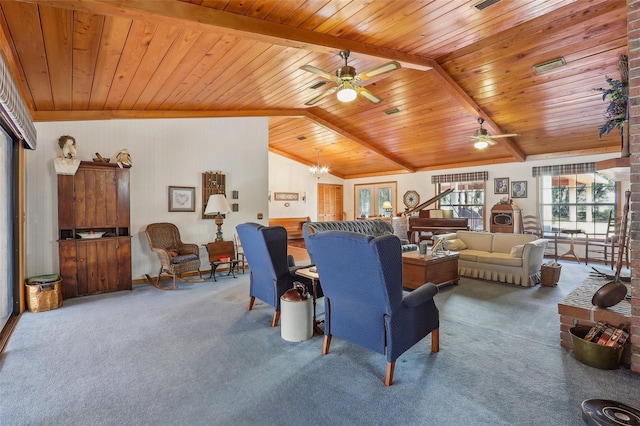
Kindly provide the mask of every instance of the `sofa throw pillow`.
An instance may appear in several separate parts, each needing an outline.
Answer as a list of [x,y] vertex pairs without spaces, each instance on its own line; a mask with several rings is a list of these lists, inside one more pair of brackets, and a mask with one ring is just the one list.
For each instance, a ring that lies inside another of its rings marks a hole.
[[466,244],[460,239],[454,239],[450,240],[445,240],[443,243],[445,249],[447,250],[458,251],[463,250],[467,248]]
[[522,258],[523,253],[524,245],[515,245],[517,246],[513,246],[510,252],[510,256],[513,257],[518,258]]

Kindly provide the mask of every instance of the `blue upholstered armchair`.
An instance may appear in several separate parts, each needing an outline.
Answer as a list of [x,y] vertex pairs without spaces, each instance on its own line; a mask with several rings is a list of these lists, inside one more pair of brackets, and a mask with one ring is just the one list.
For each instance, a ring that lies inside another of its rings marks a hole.
[[404,296],[402,285],[402,265],[400,241],[394,234],[377,237],[344,231],[328,231],[310,235],[307,243],[311,245],[323,289],[325,301],[325,337],[322,354],[328,353],[332,335],[342,338],[387,356],[386,386],[392,385],[395,362],[398,357],[431,332],[431,352],[439,352],[439,313],[433,299],[439,289],[433,284],[426,284]]
[[[296,266],[293,257],[287,255],[287,233],[284,227],[278,226],[268,227],[255,223],[246,223],[235,226],[250,269],[250,298],[248,310],[252,310],[256,297],[275,308],[272,326],[278,326],[280,314],[280,298],[284,292],[292,288],[295,281],[303,283],[312,291],[311,281],[294,273],[298,269],[310,266]],[[319,284],[317,290],[318,298],[322,293]]]

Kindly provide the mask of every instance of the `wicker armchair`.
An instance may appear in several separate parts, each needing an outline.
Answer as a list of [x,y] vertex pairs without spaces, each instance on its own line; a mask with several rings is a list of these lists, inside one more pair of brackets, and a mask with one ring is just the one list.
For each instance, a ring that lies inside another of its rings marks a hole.
[[[151,250],[158,255],[161,264],[159,273],[155,281],[148,275],[145,276],[149,282],[156,287],[162,289],[167,289],[169,288],[159,286],[160,277],[163,272],[173,277],[173,289],[177,288],[176,280],[192,282],[203,282],[200,266],[199,249],[197,244],[182,243],[178,229],[174,224],[168,223],[154,223],[146,226],[145,233],[150,245]],[[201,279],[195,279],[187,280],[182,278],[182,274],[197,271]]]

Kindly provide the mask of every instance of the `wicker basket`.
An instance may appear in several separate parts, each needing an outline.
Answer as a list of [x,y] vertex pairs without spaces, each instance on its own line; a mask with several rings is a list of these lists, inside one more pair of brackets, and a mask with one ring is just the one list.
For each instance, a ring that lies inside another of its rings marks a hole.
[[561,265],[553,266],[545,265],[541,265],[541,271],[540,284],[544,286],[549,286],[551,287],[557,285],[558,281],[559,281],[561,269]]
[[26,279],[27,305],[28,310],[32,312],[41,312],[59,308],[62,304],[62,278],[58,275],[43,275]]

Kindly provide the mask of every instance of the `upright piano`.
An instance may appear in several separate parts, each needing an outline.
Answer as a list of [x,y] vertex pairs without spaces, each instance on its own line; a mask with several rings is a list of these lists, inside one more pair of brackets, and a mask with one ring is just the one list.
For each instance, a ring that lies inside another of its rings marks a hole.
[[406,216],[418,211],[418,217],[410,216],[409,221],[407,235],[410,242],[418,243],[423,239],[431,239],[431,235],[453,232],[460,230],[469,230],[468,218],[457,218],[431,217],[433,214],[433,210],[426,210],[424,209],[445,196],[453,192],[453,189],[448,189],[414,208],[405,210],[402,214]]

